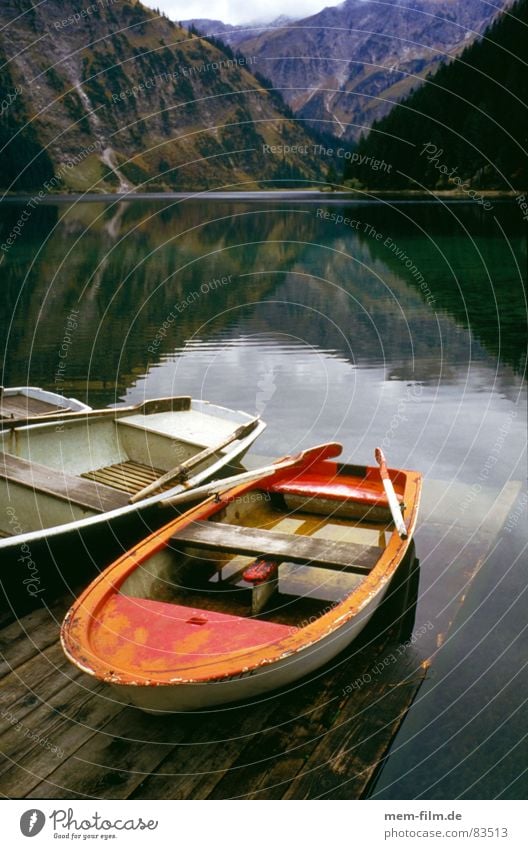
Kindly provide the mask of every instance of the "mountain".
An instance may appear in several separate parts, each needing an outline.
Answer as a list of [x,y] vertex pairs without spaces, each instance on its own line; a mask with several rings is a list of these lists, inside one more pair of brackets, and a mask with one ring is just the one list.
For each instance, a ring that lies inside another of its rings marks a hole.
[[[251,74],[251,66],[225,46],[212,44],[137,3],[113,0],[81,6],[73,0],[48,0],[37,4],[27,0],[3,0],[0,9],[0,181],[4,189],[14,191],[35,189],[111,191],[130,188],[192,190],[223,187],[252,188],[277,180],[311,181],[324,178],[324,167],[307,155],[298,156],[298,150],[314,143],[277,94],[269,91]],[[263,145],[279,145],[280,155],[264,155]]]
[[199,32],[207,35],[211,35],[220,38],[226,43],[235,48],[241,42],[247,39],[249,33],[251,38],[254,34],[255,30],[271,30],[283,27],[291,24],[299,19],[282,15],[265,24],[261,23],[233,25],[225,23],[219,20],[207,19],[192,19],[181,21],[180,25],[187,29],[194,28]]
[[408,0],[348,0],[338,6],[328,7],[314,15],[280,27],[247,26],[245,37],[243,27],[225,30],[218,29],[218,22],[201,21],[198,27],[203,34],[215,34],[234,45],[253,61],[252,67],[271,80],[298,117],[309,119],[319,129],[347,139],[358,139],[364,129],[383,116],[447,58],[458,55],[490,22],[497,12],[509,5],[510,0]]
[[[501,190],[528,189],[528,163],[526,152],[528,141],[528,40],[528,0],[519,0],[485,32],[485,36],[464,51],[458,60],[442,67],[423,86],[374,126],[355,152],[355,164],[348,167],[345,177],[356,179],[372,188],[453,189],[464,191],[487,211],[492,204],[474,191],[475,187]],[[367,164],[385,159],[387,166],[382,172],[370,169]],[[528,221],[528,202],[519,198],[522,216]]]

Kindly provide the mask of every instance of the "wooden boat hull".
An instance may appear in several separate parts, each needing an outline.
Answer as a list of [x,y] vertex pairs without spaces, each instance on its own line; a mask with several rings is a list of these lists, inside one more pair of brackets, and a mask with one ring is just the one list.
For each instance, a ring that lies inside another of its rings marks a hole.
[[[356,555],[354,545],[318,538],[312,546],[314,557],[307,566],[351,563],[351,568],[362,576],[350,591],[313,620],[291,627],[256,617],[243,618],[196,606],[175,605],[149,598],[146,589],[153,577],[167,585],[170,575],[158,567],[171,552],[183,545],[211,546],[214,551],[216,536],[223,533],[225,550],[236,551],[238,533],[241,553],[248,555],[266,549],[282,555],[282,560],[305,561],[306,538],[269,532],[260,544],[259,533],[232,524],[249,501],[261,492],[297,491],[307,481],[315,488],[313,499],[326,498],[333,481],[344,482],[354,491],[350,476],[339,476],[339,467],[325,459],[315,469],[320,478],[317,485],[301,466],[294,472],[280,472],[254,484],[240,486],[202,504],[171,522],[107,569],[81,596],[64,621],[61,634],[63,647],[69,659],[84,671],[111,685],[118,696],[148,712],[174,712],[209,708],[214,705],[255,698],[304,678],[338,655],[358,636],[383,601],[394,575],[410,547],[417,517],[422,480],[418,472],[392,470],[400,496],[406,503],[407,538],[402,540],[394,529],[384,549],[375,549],[375,566],[366,566]],[[376,469],[359,469],[367,488],[374,483]],[[379,485],[375,507],[384,506]],[[302,551],[296,555],[296,542]]]

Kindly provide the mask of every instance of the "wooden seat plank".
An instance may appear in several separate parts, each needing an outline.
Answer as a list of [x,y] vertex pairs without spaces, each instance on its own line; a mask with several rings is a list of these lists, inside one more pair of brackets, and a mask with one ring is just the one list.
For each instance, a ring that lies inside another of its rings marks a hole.
[[38,463],[28,461],[7,453],[0,452],[0,477],[12,482],[34,490],[100,513],[124,507],[128,504],[128,495],[110,487],[87,480],[79,476],[69,474]]
[[197,521],[186,526],[170,538],[178,544],[198,546],[205,549],[219,549],[229,552],[251,556],[266,556],[299,563],[308,563],[325,568],[343,568],[359,574],[369,574],[382,554],[382,548],[310,537],[303,535],[291,535],[254,528],[208,521]]

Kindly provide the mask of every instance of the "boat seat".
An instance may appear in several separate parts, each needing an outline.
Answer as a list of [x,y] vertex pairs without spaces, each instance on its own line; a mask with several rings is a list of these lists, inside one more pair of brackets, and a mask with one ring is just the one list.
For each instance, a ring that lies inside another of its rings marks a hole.
[[[304,496],[315,499],[320,498],[335,500],[345,500],[350,499],[361,504],[367,505],[388,507],[388,503],[382,482],[369,481],[354,477],[341,475],[337,478],[329,479],[325,476],[307,473],[298,480],[286,481],[270,486],[270,491],[278,493]],[[398,500],[403,501],[402,495],[396,493]]]
[[128,505],[128,495],[110,487],[37,463],[20,458],[8,453],[0,453],[0,477],[8,481],[71,503],[99,513],[121,508]]
[[208,549],[217,549],[238,554],[294,562],[335,569],[340,568],[365,575],[370,573],[382,554],[382,548],[375,546],[366,546],[348,542],[343,542],[300,535],[285,534],[261,529],[209,521],[197,521],[188,524],[171,537],[172,542]]
[[[292,627],[260,620],[148,599],[128,596],[118,593],[111,598],[104,609],[104,615],[93,618],[90,628],[90,639],[91,649],[102,657],[108,657],[109,650],[122,657],[128,668],[140,675],[162,668],[166,671],[173,669],[180,673],[183,668],[213,665],[220,655],[239,653],[270,645],[277,640],[291,635]],[[117,651],[118,645],[122,646],[122,651]]]

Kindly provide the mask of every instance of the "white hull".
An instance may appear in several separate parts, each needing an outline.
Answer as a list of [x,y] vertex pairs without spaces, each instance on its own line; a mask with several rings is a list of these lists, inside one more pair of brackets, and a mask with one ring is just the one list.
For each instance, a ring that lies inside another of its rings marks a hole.
[[[9,509],[21,524],[28,512],[37,510],[40,517],[47,517],[40,528],[0,538],[0,555],[15,554],[20,551],[20,546],[47,541],[66,542],[70,536],[78,541],[78,535],[86,531],[109,525],[125,517],[137,517],[162,501],[214,478],[228,465],[239,462],[267,425],[260,420],[255,428],[246,436],[233,443],[218,456],[197,469],[185,486],[178,484],[168,490],[157,493],[138,502],[104,512],[95,513],[72,503],[68,508],[68,521],[58,520],[54,517],[64,516],[64,505],[54,501],[52,497],[31,488],[15,487],[7,481],[0,481],[4,487],[1,497],[5,511]],[[31,430],[31,437],[27,436],[28,447],[25,452],[36,462],[46,462],[48,452],[52,452],[57,441],[52,432],[62,427],[60,421],[16,429],[15,443],[23,441],[27,432]],[[193,410],[206,412],[207,416],[216,417],[225,426],[227,420],[236,426],[251,421],[253,417],[240,411],[234,411],[201,401],[193,401]],[[61,464],[68,469],[78,461],[83,462],[86,458],[80,456],[81,447],[68,446],[64,440],[65,448],[59,444],[53,461],[59,469]],[[96,454],[103,454],[107,447],[103,441],[92,437],[88,446],[89,459],[92,463]],[[154,445],[154,451],[158,450],[167,461],[167,447]],[[140,443],[142,438],[140,429],[129,436]],[[169,454],[167,468],[174,464],[173,459]],[[8,444],[4,449],[9,453],[14,449]],[[71,422],[65,425],[66,430],[75,426]],[[65,457],[66,448],[72,453]],[[145,528],[140,525],[139,530],[144,532]],[[174,444],[175,440],[164,440]]]

